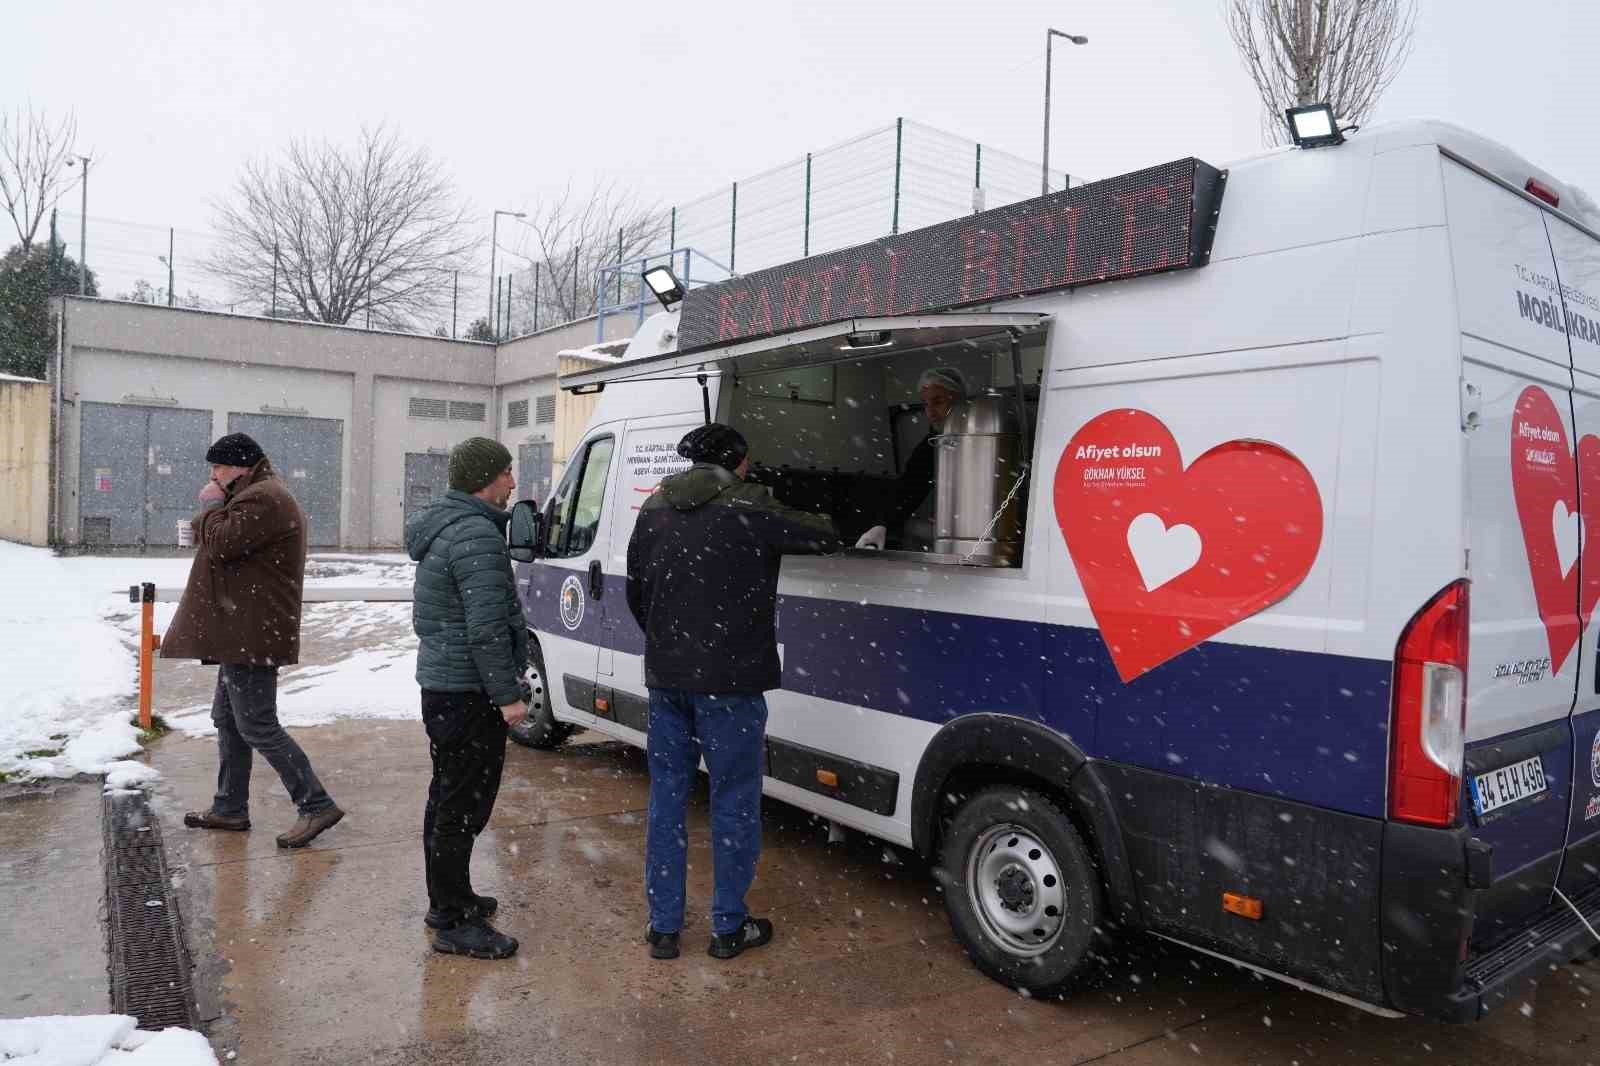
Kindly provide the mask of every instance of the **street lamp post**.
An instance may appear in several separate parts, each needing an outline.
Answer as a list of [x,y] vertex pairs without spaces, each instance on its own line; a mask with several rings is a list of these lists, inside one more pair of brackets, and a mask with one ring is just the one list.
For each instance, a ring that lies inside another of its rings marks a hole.
[[1047,42],[1044,99],[1043,145],[1043,158],[1041,172],[1041,196],[1050,192],[1049,183],[1050,114],[1051,110],[1051,59],[1053,38],[1058,36],[1066,39],[1077,45],[1085,45],[1089,39],[1085,36],[1068,34],[1052,28],[1047,30]]
[[497,234],[498,218],[502,215],[521,219],[526,217],[525,213],[496,209],[493,213],[492,218],[490,287],[489,307],[486,320],[494,325],[490,327],[498,333],[495,311],[495,291],[498,285],[498,280],[495,274],[495,254],[497,247]]
[[86,242],[87,220],[87,187],[91,158],[80,155],[68,160],[67,165],[74,166],[81,162],[83,168],[82,183],[82,202],[80,226],[80,255],[79,270],[80,296],[86,295]]

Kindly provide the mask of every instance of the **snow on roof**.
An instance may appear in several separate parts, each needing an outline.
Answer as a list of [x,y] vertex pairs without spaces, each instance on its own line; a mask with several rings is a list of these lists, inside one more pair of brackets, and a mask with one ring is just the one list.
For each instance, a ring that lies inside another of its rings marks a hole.
[[564,349],[557,353],[559,357],[570,357],[598,363],[613,363],[622,361],[622,354],[631,342],[632,337],[601,342],[576,349]]
[[41,384],[45,383],[44,379],[27,377],[0,373],[0,382],[36,383]]

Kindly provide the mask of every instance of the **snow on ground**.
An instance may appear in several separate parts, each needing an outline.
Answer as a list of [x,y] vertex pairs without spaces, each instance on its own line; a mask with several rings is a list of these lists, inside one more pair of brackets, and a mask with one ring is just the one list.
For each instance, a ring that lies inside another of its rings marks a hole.
[[[329,615],[336,615],[340,638],[358,646],[333,664],[299,666],[281,671],[278,690],[278,716],[284,726],[313,726],[351,718],[420,719],[420,706],[416,679],[416,642],[409,629],[410,603],[356,604],[314,604],[306,606],[302,632],[317,625]],[[196,737],[215,734],[208,703],[167,715],[167,724]]]
[[218,1066],[217,1060],[204,1036],[188,1029],[170,1028],[157,1032],[137,1031],[135,1018],[122,1015],[54,1016],[0,1020],[0,1063],[16,1062],[18,1066],[189,1066]]
[[[107,787],[135,787],[155,772],[126,758],[138,752],[137,731],[128,723],[136,693],[139,608],[128,601],[127,587],[149,581],[166,590],[184,587],[193,557],[56,556],[49,551],[0,542],[0,566],[9,596],[0,610],[0,773],[29,777],[69,777],[79,773],[108,775]],[[285,668],[280,684],[280,714],[285,725],[316,725],[344,717],[416,718],[415,641],[409,634],[409,603],[306,605],[302,632],[332,635],[355,651],[333,665]],[[307,566],[307,587],[410,587],[413,565],[404,555],[313,555]],[[171,724],[197,732],[211,732],[208,707],[184,709]],[[156,632],[169,626],[176,603],[156,604]]]

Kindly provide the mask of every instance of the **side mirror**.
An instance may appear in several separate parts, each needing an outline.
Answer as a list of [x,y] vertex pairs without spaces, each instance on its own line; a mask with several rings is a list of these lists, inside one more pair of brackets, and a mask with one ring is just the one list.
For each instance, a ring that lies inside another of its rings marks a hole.
[[531,562],[542,554],[544,538],[544,518],[535,500],[523,500],[515,503],[511,511],[508,539],[509,552],[512,559],[518,562]]

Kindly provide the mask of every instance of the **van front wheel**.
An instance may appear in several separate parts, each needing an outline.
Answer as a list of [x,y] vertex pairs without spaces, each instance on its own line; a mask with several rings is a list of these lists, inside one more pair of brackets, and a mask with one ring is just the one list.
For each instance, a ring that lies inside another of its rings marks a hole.
[[508,730],[511,739],[527,747],[544,750],[557,748],[577,730],[573,725],[557,721],[554,717],[548,690],[548,682],[541,650],[536,637],[530,632],[527,666],[522,681],[523,693],[528,711],[523,721]]
[[1000,785],[974,794],[957,811],[942,849],[945,905],[955,934],[979,969],[994,979],[1038,996],[1060,995],[1093,968],[1093,949],[1102,917],[1103,898],[1098,874],[1089,850],[1076,827],[1055,802],[1037,791]]

